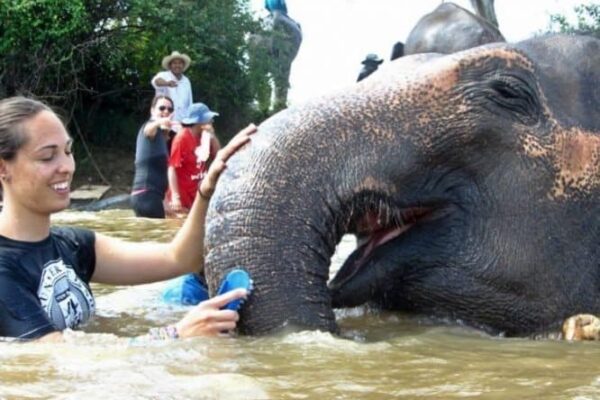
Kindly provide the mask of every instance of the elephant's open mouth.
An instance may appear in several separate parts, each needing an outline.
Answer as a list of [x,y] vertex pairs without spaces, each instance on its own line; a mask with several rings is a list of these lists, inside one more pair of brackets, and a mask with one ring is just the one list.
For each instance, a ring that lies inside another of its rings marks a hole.
[[377,248],[397,238],[409,230],[418,223],[429,220],[436,217],[440,208],[431,206],[431,207],[420,206],[406,208],[382,215],[381,211],[370,211],[363,215],[353,227],[358,239],[358,247],[345,262],[336,275],[329,284],[330,289],[335,290],[341,287],[348,281],[361,271]]

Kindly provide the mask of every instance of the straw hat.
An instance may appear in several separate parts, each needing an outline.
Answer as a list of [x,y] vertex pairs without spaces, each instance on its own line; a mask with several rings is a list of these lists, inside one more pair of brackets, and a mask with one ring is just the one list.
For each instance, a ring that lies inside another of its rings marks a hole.
[[170,69],[169,66],[171,62],[175,59],[181,59],[184,63],[183,71],[185,72],[187,70],[191,63],[191,59],[190,58],[187,54],[183,53],[179,53],[178,51],[173,51],[170,55],[166,56],[162,59],[162,67],[167,70]]

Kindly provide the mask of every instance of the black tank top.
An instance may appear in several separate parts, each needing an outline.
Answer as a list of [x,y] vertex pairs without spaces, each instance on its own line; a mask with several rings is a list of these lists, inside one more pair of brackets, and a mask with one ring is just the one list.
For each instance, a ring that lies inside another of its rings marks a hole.
[[132,187],[132,191],[145,189],[155,191],[164,196],[168,186],[167,170],[168,166],[168,151],[163,129],[158,128],[155,137],[151,139],[145,136],[143,131],[145,126],[145,123],[140,129],[138,133],[136,142],[135,171],[134,179]]

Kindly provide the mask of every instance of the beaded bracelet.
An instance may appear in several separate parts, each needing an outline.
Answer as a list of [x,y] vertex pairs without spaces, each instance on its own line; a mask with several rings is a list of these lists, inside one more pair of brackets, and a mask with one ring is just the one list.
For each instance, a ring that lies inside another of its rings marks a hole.
[[159,340],[170,340],[179,339],[179,332],[177,332],[177,327],[174,325],[167,325],[167,326],[156,328],[150,328],[146,334],[141,336],[132,337],[129,341],[129,346],[141,346],[155,342]]
[[169,325],[165,327],[159,327],[151,328],[148,333],[149,337],[153,339],[166,340],[178,339],[179,335],[177,329],[174,325]]
[[129,341],[129,345],[135,346],[147,344],[159,340],[171,340],[178,339],[179,335],[176,326],[171,325],[164,327],[156,327],[149,330],[147,334],[140,336],[131,338]]

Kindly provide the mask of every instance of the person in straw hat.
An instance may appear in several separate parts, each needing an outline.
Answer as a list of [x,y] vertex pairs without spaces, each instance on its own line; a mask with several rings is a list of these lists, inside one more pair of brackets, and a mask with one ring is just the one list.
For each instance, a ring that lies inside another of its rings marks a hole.
[[376,54],[370,52],[366,57],[361,63],[363,64],[363,68],[361,70],[357,79],[357,83],[358,82],[364,79],[370,75],[377,70],[379,66],[384,60],[379,58]]
[[158,73],[152,78],[151,83],[156,91],[156,95],[165,95],[170,97],[174,102],[174,108],[173,121],[179,121],[185,117],[186,110],[193,102],[192,90],[190,81],[184,74],[191,64],[191,60],[189,56],[174,50],[171,54],[164,57],[161,64],[165,70]]

